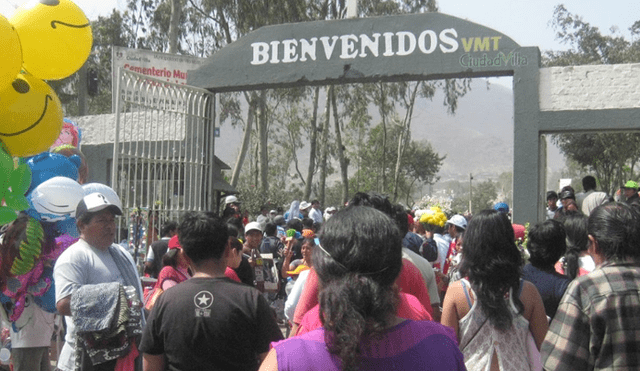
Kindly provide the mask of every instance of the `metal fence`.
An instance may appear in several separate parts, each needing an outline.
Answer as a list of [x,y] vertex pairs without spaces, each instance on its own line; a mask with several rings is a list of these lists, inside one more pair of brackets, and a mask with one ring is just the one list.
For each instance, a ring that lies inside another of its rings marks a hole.
[[120,240],[126,231],[130,249],[134,250],[136,257],[145,252],[148,244],[160,234],[160,227],[168,220],[178,220],[185,211],[211,210],[214,206],[213,181],[215,96],[208,91],[188,86],[172,84],[120,69],[119,73],[116,104],[116,122],[113,134],[114,151],[111,167],[111,183],[122,200],[124,216],[121,221]]

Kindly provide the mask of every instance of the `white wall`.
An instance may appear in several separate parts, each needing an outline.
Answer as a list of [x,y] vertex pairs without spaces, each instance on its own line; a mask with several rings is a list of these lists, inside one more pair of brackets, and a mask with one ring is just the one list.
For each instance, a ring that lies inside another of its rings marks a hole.
[[640,108],[640,64],[621,64],[617,65],[595,65],[543,68],[540,71],[539,91],[540,111],[584,110],[593,110],[631,108]]

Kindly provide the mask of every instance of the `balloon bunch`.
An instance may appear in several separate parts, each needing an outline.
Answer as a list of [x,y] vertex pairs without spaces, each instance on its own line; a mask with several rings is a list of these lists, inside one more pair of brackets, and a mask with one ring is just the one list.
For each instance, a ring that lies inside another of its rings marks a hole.
[[92,48],[92,33],[88,19],[79,7],[69,0],[29,0],[21,6],[9,20],[0,15],[0,44],[2,48],[0,65],[0,224],[5,225],[0,246],[0,279],[2,312],[13,323],[29,321],[23,313],[32,302],[49,311],[55,311],[52,263],[67,247],[77,240],[77,231],[75,227],[75,207],[84,195],[84,190],[78,182],[82,161],[79,156],[43,152],[64,143],[78,147],[80,136],[78,126],[63,118],[62,106],[55,92],[45,81],[63,79],[75,73],[86,61]]
[[20,157],[31,156],[46,150],[58,138],[63,122],[63,114],[60,102],[56,94],[43,80],[57,80],[65,78],[73,74],[84,64],[90,53],[92,45],[92,33],[88,19],[79,7],[69,0],[30,0],[18,8],[10,20],[0,15],[0,43],[3,47],[3,54],[0,60],[0,137],[10,155]]
[[80,157],[76,155],[69,157],[59,154],[44,152],[26,160],[25,166],[29,169],[31,184],[22,188],[27,188],[25,212],[19,215],[17,219],[6,228],[0,247],[0,281],[4,283],[0,299],[6,312],[7,318],[18,331],[19,325],[30,312],[23,313],[31,302],[50,312],[55,312],[55,291],[52,273],[52,262],[69,246],[77,240],[77,230],[75,226],[75,208],[86,192],[76,180],[81,162]]

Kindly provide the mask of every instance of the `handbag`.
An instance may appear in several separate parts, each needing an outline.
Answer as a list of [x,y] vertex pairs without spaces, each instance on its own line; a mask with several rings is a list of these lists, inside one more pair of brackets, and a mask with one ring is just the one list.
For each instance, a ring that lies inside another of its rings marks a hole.
[[149,311],[151,311],[153,308],[157,300],[164,291],[161,287],[157,287],[151,291],[149,295],[145,298],[144,305],[145,309]]

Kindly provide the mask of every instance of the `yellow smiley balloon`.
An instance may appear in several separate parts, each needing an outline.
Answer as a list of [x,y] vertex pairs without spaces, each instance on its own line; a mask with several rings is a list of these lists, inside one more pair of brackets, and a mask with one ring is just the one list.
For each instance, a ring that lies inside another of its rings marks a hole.
[[22,63],[22,55],[20,43],[18,35],[15,29],[4,16],[0,15],[0,92],[7,88],[9,88],[20,71],[20,67]]
[[92,33],[88,19],[79,7],[69,0],[30,0],[16,10],[10,21],[15,27],[19,36],[22,47],[24,69],[34,76],[44,80],[56,80],[65,78],[76,72],[83,65],[90,53],[92,45]]
[[63,122],[63,114],[61,104],[56,94],[45,82],[32,76],[19,74],[9,88],[0,93],[0,139],[5,145],[11,156],[26,157],[46,151],[59,135]]

